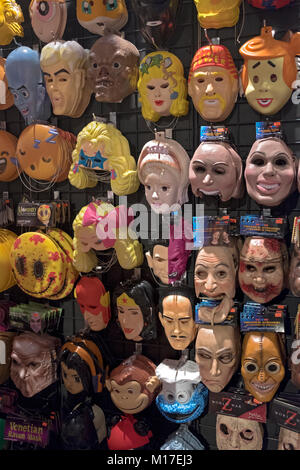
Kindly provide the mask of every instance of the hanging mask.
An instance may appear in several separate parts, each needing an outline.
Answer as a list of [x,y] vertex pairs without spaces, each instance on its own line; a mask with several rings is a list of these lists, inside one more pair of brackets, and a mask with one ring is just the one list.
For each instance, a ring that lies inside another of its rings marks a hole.
[[300,54],[300,33],[291,34],[289,42],[273,39],[272,27],[263,27],[261,30],[261,35],[253,38],[248,41],[238,50],[244,59],[244,64],[241,76],[245,96],[250,106],[259,113],[266,115],[274,115],[287,103],[291,96],[293,90],[292,86],[297,76],[297,71],[295,59],[296,55]]
[[156,369],[156,375],[162,383],[162,390],[156,398],[156,405],[163,416],[169,421],[177,423],[185,423],[193,421],[203,413],[207,403],[208,391],[206,387],[200,382],[201,378],[198,366],[194,361],[187,360],[182,366],[178,360],[165,359]]
[[29,7],[29,13],[33,30],[39,40],[45,43],[62,38],[65,30],[67,19],[67,5],[66,0],[31,0]]
[[57,41],[57,40],[45,45],[41,51],[40,65],[44,76],[46,89],[52,104],[54,114],[68,116],[75,118],[80,117],[84,112],[89,104],[92,91],[91,87],[87,79],[87,71],[89,64],[89,51],[85,49],[76,41]]
[[240,288],[252,301],[264,304],[269,302],[278,296],[285,287],[288,274],[288,254],[286,246],[284,242],[278,239],[258,237],[247,237],[240,253],[240,262],[238,276]]
[[299,297],[300,295],[300,252],[298,248],[294,247],[290,262],[289,277],[289,288],[294,296]]
[[164,48],[172,36],[173,36],[176,25],[176,21],[177,13],[179,8],[180,0],[173,1],[167,0],[158,1],[156,0],[133,0],[132,5],[133,10],[139,22],[139,29],[147,42],[151,45],[153,45],[157,48]]
[[194,304],[195,306],[194,290],[187,286],[180,286],[176,287],[159,288],[159,318],[164,329],[168,341],[172,349],[184,351],[193,341],[197,332],[197,327],[194,320]]
[[92,331],[100,331],[106,328],[111,316],[110,307],[110,297],[109,292],[106,291],[104,285],[98,277],[92,277],[82,276],[80,279],[75,288],[74,295],[80,308],[82,314],[86,323]]
[[101,35],[105,34],[105,29],[116,31],[120,31],[127,22],[128,20],[128,12],[126,6],[125,0],[111,0],[103,1],[81,0],[76,0],[77,5],[76,6],[77,19],[81,26],[92,33],[97,35]]
[[146,143],[142,149],[137,164],[139,180],[145,187],[145,193],[147,201],[155,213],[168,213],[178,210],[178,205],[180,206],[188,201],[188,190],[189,182],[188,175],[190,159],[187,153],[181,145],[172,139],[165,138],[165,137],[156,133],[156,138]]
[[220,414],[217,415],[216,430],[216,441],[218,450],[261,450],[263,445],[263,428],[261,423],[251,420]]
[[236,279],[238,264],[238,253],[236,248],[233,244],[232,246],[205,246],[199,250],[195,263],[194,280],[195,291],[197,297],[204,297],[215,302],[216,305],[209,307],[200,307],[198,313],[199,319],[212,324],[217,323],[222,323],[226,318],[233,305],[233,299],[235,295],[236,287]]
[[262,9],[269,10],[276,10],[284,7],[292,3],[293,3],[294,0],[248,0],[248,2],[251,6]]
[[5,68],[6,59],[0,57],[0,110],[4,110],[8,109],[14,105],[14,98],[8,87]]
[[40,58],[39,53],[25,46],[21,46],[11,52],[7,57],[5,67],[9,89],[12,93],[14,97],[14,103],[20,112],[26,123],[28,125],[35,121],[39,120],[46,121],[51,115],[51,105],[43,81],[42,73],[40,67]]
[[209,0],[194,0],[195,5],[197,9],[198,16],[198,20],[202,28],[206,28],[207,29],[211,28],[218,29],[226,27],[233,27],[238,21],[240,12],[239,7],[242,0],[219,0],[215,1]]
[[11,356],[11,364],[10,377],[23,396],[29,398],[37,394],[52,384],[57,380],[57,356],[60,346],[60,340],[47,334],[41,335],[29,332],[27,332],[14,337]]
[[280,427],[280,431],[278,441],[278,446],[277,450],[283,450],[287,451],[292,450],[300,450],[300,433],[291,430],[286,428]]
[[15,0],[2,0],[0,4],[0,44],[1,46],[10,44],[15,36],[24,37],[23,27],[21,25],[24,21],[23,13],[22,12],[21,7],[17,4]]
[[139,100],[142,105],[142,114],[145,119],[156,123],[163,116],[171,116],[179,117],[188,114],[187,87],[182,62],[174,54],[164,51],[156,51],[145,56],[141,62],[139,68],[139,79],[137,84],[139,95]]
[[16,155],[17,139],[14,135],[4,130],[0,130],[0,181],[9,182],[15,180],[18,176],[18,170],[14,161]]
[[228,143],[202,142],[196,150],[190,163],[189,172],[189,178],[193,194],[197,197],[210,196],[219,196],[222,201],[227,201],[233,198],[242,198],[244,194],[243,167],[241,158],[233,148]]
[[195,346],[195,359],[198,364],[201,376],[201,380],[210,392],[220,393],[227,385],[236,371],[239,365],[241,348],[239,329],[228,325],[216,325],[212,326],[206,325],[199,325]]
[[95,94],[95,101],[113,103],[120,103],[129,95],[135,91],[137,86],[138,72],[139,52],[135,45],[115,34],[108,33],[103,37],[98,39],[91,48],[90,53],[90,62],[88,70],[88,76]]
[[279,335],[273,332],[250,332],[245,335],[242,346],[241,371],[243,377],[246,390],[250,392],[259,402],[268,402],[272,400],[284,377],[285,373],[284,363],[285,357],[283,343]]
[[224,45],[209,45],[200,48],[194,56],[190,67],[188,83],[188,93],[191,97],[196,110],[204,120],[211,122],[219,122],[223,121],[229,116],[232,111],[236,101],[238,93],[238,73],[230,52]]
[[6,332],[1,331],[0,334],[0,384],[5,383],[8,379],[10,375],[11,353],[13,340],[16,335],[16,332],[10,332],[6,331]]
[[257,140],[253,145],[246,160],[245,178],[248,195],[259,204],[270,207],[278,206],[296,189],[296,185],[298,162],[290,148],[286,145],[284,141],[275,137]]
[[16,283],[15,277],[14,277],[10,260],[10,252],[13,246],[16,239],[17,239],[17,235],[9,230],[5,229],[0,229],[0,268],[1,272],[0,285],[0,292],[3,292],[8,289],[15,285]]

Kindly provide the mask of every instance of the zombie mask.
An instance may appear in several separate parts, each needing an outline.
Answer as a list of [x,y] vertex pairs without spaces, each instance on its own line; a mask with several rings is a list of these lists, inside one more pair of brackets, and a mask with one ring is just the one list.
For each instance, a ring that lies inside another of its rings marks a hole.
[[288,255],[286,246],[284,242],[277,239],[258,237],[247,237],[242,248],[240,255],[240,260],[238,276],[240,288],[252,301],[264,304],[269,302],[280,294],[285,287],[286,277],[288,274]]
[[13,343],[11,357],[11,367],[10,376],[15,385],[20,391],[23,396],[29,398],[37,394],[49,386],[57,380],[57,353],[60,346],[60,339],[47,335],[40,335],[30,332],[26,332],[14,338]]
[[285,374],[284,361],[284,350],[280,335],[273,332],[250,332],[245,335],[242,348],[241,371],[244,381],[246,390],[250,392],[259,402],[268,402],[272,400]]
[[178,205],[180,206],[188,201],[188,186],[189,184],[188,175],[190,159],[187,153],[179,143],[171,139],[166,138],[160,134],[156,134],[156,139],[148,142],[144,146],[140,154],[137,165],[140,182],[145,186],[145,193],[147,201],[155,213],[169,213],[178,209]]
[[281,139],[274,137],[258,140],[254,143],[246,160],[245,177],[248,195],[259,204],[272,207],[280,204],[296,189],[297,167],[297,161],[291,150]]
[[139,79],[137,84],[139,95],[139,100],[142,105],[142,114],[145,119],[154,122],[158,121],[163,116],[171,116],[179,117],[188,114],[187,87],[182,62],[174,54],[164,51],[157,51],[146,55],[141,62],[139,68]]
[[25,46],[21,46],[14,50],[7,56],[5,68],[9,88],[14,97],[14,103],[22,115],[27,125],[37,120],[47,121],[51,114],[50,100],[46,92],[40,67],[40,60],[39,53]]
[[219,196],[222,201],[227,201],[232,198],[242,198],[244,193],[243,172],[242,160],[235,150],[229,144],[210,142],[202,142],[196,150],[190,163],[189,172],[189,178],[193,194],[198,197],[209,196]]
[[230,381],[239,364],[241,347],[240,344],[240,336],[238,328],[227,325],[216,325],[212,326],[204,325],[200,325],[198,330],[195,347],[195,359],[199,367],[201,376],[201,380],[210,391],[217,393],[223,390]]
[[7,45],[11,43],[12,39],[16,36],[24,37],[23,29],[21,25],[24,21],[23,13],[22,12],[21,7],[17,4],[15,0],[2,0],[0,4],[0,45]]
[[246,419],[219,414],[217,415],[216,432],[216,436],[217,448],[220,450],[261,450],[263,445],[263,428],[261,424],[255,421]]
[[14,160],[16,155],[17,139],[14,135],[4,130],[0,130],[0,181],[10,182],[18,177],[18,170],[15,164],[14,165]]
[[198,16],[198,20],[201,26],[206,29],[213,28],[217,29],[227,27],[232,27],[238,22],[240,9],[239,8],[241,0],[194,0],[197,10]]
[[76,285],[75,292],[75,296],[85,321],[92,331],[100,331],[107,327],[111,315],[110,310],[110,297],[109,292],[106,291],[104,286],[98,277],[91,277],[83,276]]
[[169,343],[172,348],[176,350],[185,350],[195,338],[197,329],[194,319],[194,290],[186,286],[179,287],[161,288],[159,290],[159,317]]
[[47,43],[55,39],[61,39],[65,30],[67,18],[67,4],[65,0],[31,0],[29,7],[29,12],[31,20],[31,24],[34,32],[36,35],[42,42]]
[[198,313],[199,319],[212,324],[224,322],[233,304],[233,299],[235,295],[236,285],[236,278],[238,263],[238,257],[236,247],[218,246],[205,246],[199,250],[196,260],[194,275],[194,285],[197,298],[201,296],[216,301],[217,305],[210,307],[200,307]]
[[287,102],[290,98],[293,89],[292,87],[297,75],[297,70],[295,60],[295,56],[300,53],[300,33],[291,34],[289,41],[281,41],[273,38],[272,27],[263,27],[261,30],[261,35],[253,38],[246,42],[240,49],[240,53],[244,59],[244,64],[241,75],[244,92],[249,105],[258,112],[265,115],[272,115],[278,112]]
[[280,431],[278,441],[278,446],[277,450],[300,450],[300,435],[299,433],[286,428],[280,427]]
[[125,0],[109,0],[105,1],[81,0],[76,0],[76,8],[77,18],[82,27],[94,34],[99,35],[105,34],[105,29],[110,29],[118,32],[127,22],[128,16]]
[[182,365],[178,360],[165,359],[156,369],[156,376],[162,381],[162,390],[156,399],[156,405],[164,417],[170,421],[178,423],[184,423],[192,421],[199,417],[203,412],[207,402],[208,391],[204,385],[200,382],[201,378],[197,364],[189,360]]
[[289,277],[289,288],[294,296],[299,297],[300,295],[300,251],[298,248],[294,248],[291,258],[290,262]]
[[88,70],[88,75],[95,93],[95,99],[100,102],[117,103],[122,102],[125,98],[136,90],[138,74],[138,70],[139,52],[135,45],[128,41],[114,34],[108,34],[103,37],[98,39],[91,48],[90,53],[90,64]]
[[12,345],[13,339],[17,333],[5,331],[0,331],[0,384],[3,384],[8,379],[10,375],[11,355]]
[[142,355],[133,355],[122,362],[119,366],[112,370],[109,377],[106,381],[106,386],[111,395],[111,398],[116,407],[120,409],[123,413],[130,414],[136,414],[149,407],[159,391],[160,386],[160,382],[155,373],[155,366],[152,361]]
[[232,111],[237,98],[238,90],[238,73],[229,50],[225,46],[219,45],[211,45],[200,48],[196,53],[192,61],[189,74],[188,93],[191,97],[195,108],[204,120],[211,122],[220,122],[225,120]]

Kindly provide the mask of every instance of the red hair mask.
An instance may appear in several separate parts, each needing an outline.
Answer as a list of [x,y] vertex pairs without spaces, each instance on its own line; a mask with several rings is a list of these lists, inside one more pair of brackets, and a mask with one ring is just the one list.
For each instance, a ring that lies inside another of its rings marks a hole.
[[74,294],[83,316],[90,329],[94,331],[100,331],[106,328],[111,316],[110,305],[110,296],[100,279],[96,277],[83,276],[77,284],[75,290],[75,294]]

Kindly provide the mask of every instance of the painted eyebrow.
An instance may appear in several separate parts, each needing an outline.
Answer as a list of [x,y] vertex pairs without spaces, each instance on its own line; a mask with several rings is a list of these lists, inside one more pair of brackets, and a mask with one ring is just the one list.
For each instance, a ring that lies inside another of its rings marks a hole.
[[26,89],[27,90],[26,86],[22,85],[24,86],[22,86],[16,89],[19,90]]
[[66,73],[70,75],[70,73],[65,69],[61,69],[54,73],[55,77],[56,76],[61,73]]
[[[181,320],[187,320],[191,319],[191,316],[186,316],[188,317],[182,317],[178,318],[179,322]],[[162,315],[165,319],[166,318],[170,320],[174,320],[174,318],[168,317],[168,316],[164,314]]]
[[268,64],[273,67],[277,67],[276,66],[272,61],[268,60]]
[[260,65],[262,63],[260,61],[258,62],[255,64],[254,64],[252,68],[254,69]]

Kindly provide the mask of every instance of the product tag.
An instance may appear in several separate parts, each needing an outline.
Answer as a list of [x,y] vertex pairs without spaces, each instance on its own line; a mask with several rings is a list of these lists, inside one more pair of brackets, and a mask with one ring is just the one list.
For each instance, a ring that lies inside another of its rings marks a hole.
[[210,142],[215,141],[226,142],[230,143],[230,136],[228,128],[227,128],[223,126],[215,126],[211,125],[213,126],[201,126],[200,131],[200,142],[204,142],[208,141]]
[[254,236],[259,235],[267,237],[282,239],[285,237],[287,226],[287,219],[284,217],[276,217],[278,218],[263,216],[253,215],[240,216],[240,235],[249,236]]
[[26,419],[17,417],[7,416],[5,425],[4,434],[4,439],[11,441],[20,441],[35,444],[41,447],[45,447],[48,443],[49,437],[49,422],[39,419]]
[[194,248],[200,248],[206,245],[229,245],[230,243],[229,236],[234,229],[236,223],[236,219],[231,219],[229,215],[224,215],[222,216],[201,216],[193,217],[193,230]]
[[[273,399],[270,408],[269,414],[269,418],[276,422],[280,426],[299,433],[300,431],[300,401],[297,395],[287,394],[282,394],[277,398]],[[286,395],[287,399],[284,399]],[[287,400],[290,399],[290,401]]]
[[279,333],[284,333],[285,329],[284,325],[287,312],[287,305],[272,305],[267,307],[261,304],[250,302],[244,303],[243,309],[240,314],[240,329],[242,332],[257,331],[267,331]]
[[[210,299],[208,298],[203,298],[196,304],[195,309],[195,323],[198,324],[209,325],[212,323],[204,321],[199,318],[199,313],[201,308],[205,308],[206,310],[210,308],[212,309],[217,307],[220,304],[221,300]],[[230,309],[230,310],[226,318],[222,323],[218,323],[218,325],[227,325],[235,327],[238,325],[239,307],[237,303]]]
[[256,140],[265,139],[263,138],[271,137],[275,137],[282,138],[281,123],[280,121],[272,122],[266,121],[264,122],[256,122]]
[[218,393],[210,392],[209,395],[209,413],[217,414],[215,413],[246,419],[263,423],[266,423],[267,417],[267,408],[266,403],[257,402],[252,395],[246,392],[243,393],[237,389],[236,391],[228,392],[224,392],[222,391]]

